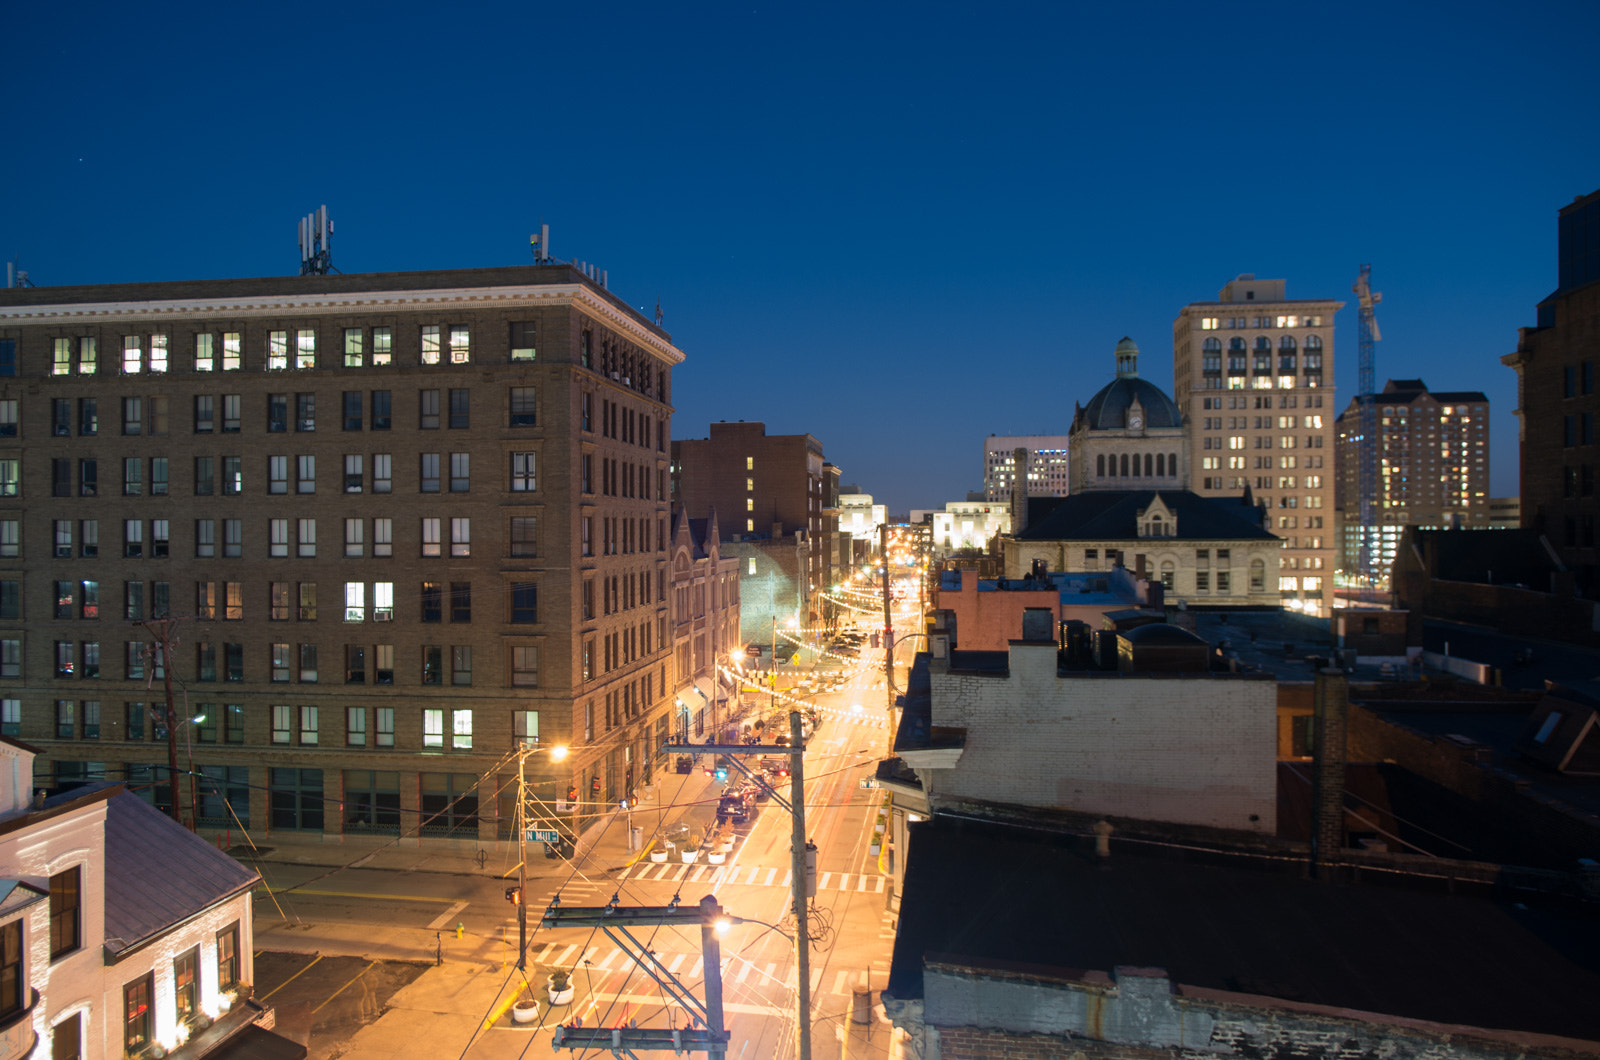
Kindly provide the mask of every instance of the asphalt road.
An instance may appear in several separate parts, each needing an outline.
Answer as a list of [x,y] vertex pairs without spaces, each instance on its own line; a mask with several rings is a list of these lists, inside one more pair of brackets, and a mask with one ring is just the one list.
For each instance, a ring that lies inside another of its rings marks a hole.
[[[721,939],[726,1020],[738,1059],[792,1057],[795,984],[790,903],[790,817],[776,801],[763,801],[753,819],[738,828],[736,844],[723,866],[644,861],[617,871],[528,880],[529,964],[538,976],[559,968],[571,971],[578,996],[560,1018],[613,1026],[633,1018],[642,1026],[685,1025],[689,1015],[625,952],[631,946],[594,928],[539,928],[540,915],[558,891],[564,908],[603,905],[614,897],[623,906],[666,905],[675,898],[688,905],[714,893],[729,914],[744,919]],[[812,697],[825,718],[808,744],[805,762],[807,832],[819,848],[817,893],[811,905],[813,1016],[817,1056],[836,1055],[835,1028],[848,1028],[853,989],[867,981],[875,991],[886,982],[893,937],[885,922],[885,882],[868,850],[881,793],[860,786],[889,742],[881,677],[863,669],[858,686]],[[256,906],[258,948],[271,951],[276,937],[313,936],[320,925],[365,926],[378,938],[398,927],[439,933],[448,949],[458,924],[466,942],[498,943],[504,961],[514,962],[517,940],[515,909],[503,897],[508,881],[493,876],[267,864]],[[315,1041],[323,1047],[341,1027],[352,1031],[382,1006],[363,980],[388,974],[385,960],[365,969],[336,967],[305,972],[276,1001],[307,991],[306,1005],[338,988],[340,975],[355,983],[328,1007],[326,1028]],[[705,996],[702,944],[698,928],[634,928],[633,937],[697,997]],[[545,1055],[547,1038],[539,1035],[529,1055]],[[261,953],[264,973],[276,967],[272,953]],[[640,811],[639,826],[654,832],[648,811]],[[663,783],[663,801],[672,798],[672,774]],[[714,805],[692,810],[709,820]]]

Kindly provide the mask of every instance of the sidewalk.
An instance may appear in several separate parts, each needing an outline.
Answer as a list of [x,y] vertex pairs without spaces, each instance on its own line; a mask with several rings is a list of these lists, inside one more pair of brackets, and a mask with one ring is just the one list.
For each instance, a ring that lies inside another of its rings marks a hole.
[[[544,843],[528,843],[526,872],[530,878],[567,877],[575,864],[587,874],[616,871],[636,861],[658,841],[660,832],[682,822],[703,835],[715,820],[716,801],[722,785],[706,775],[698,761],[691,774],[661,773],[653,784],[641,790],[639,805],[630,811],[615,809],[594,819],[581,838],[573,858],[546,857]],[[463,839],[429,839],[355,836],[325,838],[301,833],[276,832],[254,837],[260,854],[236,837],[226,851],[248,867],[272,863],[331,868],[355,868],[500,877],[506,854],[518,846],[514,840],[482,842]],[[629,819],[642,833],[643,850],[629,851]]]

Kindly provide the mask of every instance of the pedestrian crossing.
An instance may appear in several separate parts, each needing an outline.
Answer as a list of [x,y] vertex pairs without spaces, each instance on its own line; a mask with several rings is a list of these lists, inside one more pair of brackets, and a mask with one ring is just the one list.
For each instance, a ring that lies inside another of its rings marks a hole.
[[[727,865],[718,866],[639,862],[624,869],[617,876],[618,880],[673,882],[683,884],[706,884],[740,886],[760,886],[790,888],[793,871],[774,867]],[[885,877],[875,874],[825,872],[818,875],[817,890],[847,891],[878,894],[885,890]]]
[[[528,961],[536,967],[569,969],[582,987],[586,976],[593,981],[593,988],[598,990],[610,985],[596,978],[617,973],[643,973],[625,952],[614,946],[558,943],[529,945]],[[737,989],[771,988],[792,991],[797,990],[798,978],[792,965],[781,968],[779,962],[755,962],[731,954],[723,956],[721,963],[724,990],[731,996],[737,996]],[[850,996],[860,974],[858,969],[845,968],[835,969],[817,968],[812,971],[810,988],[813,995],[828,993]],[[704,980],[705,962],[701,955],[685,952],[667,954],[657,952],[656,957],[669,972],[687,984],[696,984]],[[884,962],[874,961],[872,966],[877,970]],[[887,977],[885,965],[884,970],[876,973]]]

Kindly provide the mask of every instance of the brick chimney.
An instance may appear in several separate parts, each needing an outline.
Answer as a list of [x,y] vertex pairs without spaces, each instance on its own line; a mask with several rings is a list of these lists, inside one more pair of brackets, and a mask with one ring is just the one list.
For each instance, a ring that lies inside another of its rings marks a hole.
[[1311,847],[1311,870],[1314,877],[1331,878],[1330,868],[1339,862],[1344,844],[1344,795],[1347,748],[1348,677],[1342,670],[1327,668],[1316,673],[1314,689]]
[[1027,448],[1019,447],[1013,450],[1014,474],[1010,499],[1013,534],[1019,534],[1027,528],[1028,492],[1028,478],[1030,462],[1030,452]]

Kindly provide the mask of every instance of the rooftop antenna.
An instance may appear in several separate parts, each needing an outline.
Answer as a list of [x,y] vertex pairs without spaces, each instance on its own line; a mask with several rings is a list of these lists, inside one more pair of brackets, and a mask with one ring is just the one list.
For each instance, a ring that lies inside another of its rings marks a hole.
[[331,238],[333,227],[325,204],[299,221],[300,275],[324,275],[335,270],[331,264]]
[[540,232],[530,235],[530,244],[535,264],[540,265],[554,264],[554,260],[549,251],[549,228],[548,224],[541,223]]
[[1358,327],[1358,389],[1360,440],[1358,448],[1358,483],[1360,534],[1358,572],[1368,589],[1375,588],[1379,575],[1379,551],[1374,540],[1377,492],[1377,423],[1375,393],[1375,346],[1382,338],[1373,309],[1382,301],[1382,294],[1371,290],[1370,281],[1371,264],[1362,264],[1352,290],[1358,297],[1359,306]]
[[32,282],[27,271],[20,268],[17,261],[7,261],[6,288],[22,288],[35,286]]

